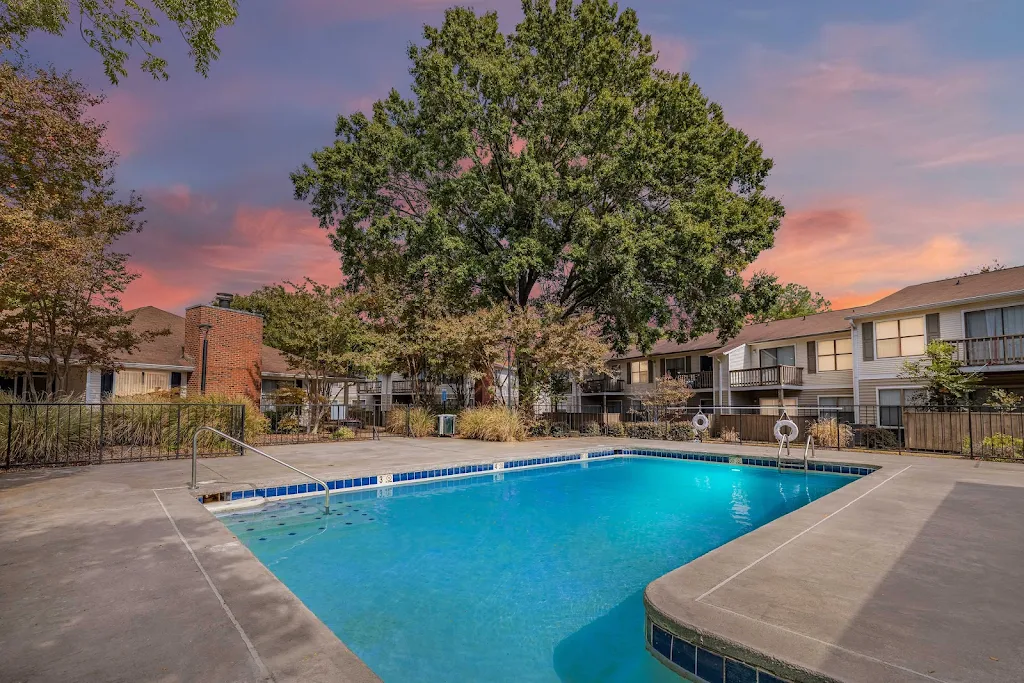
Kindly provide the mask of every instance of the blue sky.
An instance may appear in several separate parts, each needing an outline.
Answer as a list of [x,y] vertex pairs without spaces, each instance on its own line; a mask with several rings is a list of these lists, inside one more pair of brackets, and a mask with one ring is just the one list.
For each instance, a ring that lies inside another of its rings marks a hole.
[[[1005,0],[711,2],[648,0],[630,2],[660,53],[660,67],[688,71],[709,97],[723,105],[727,119],[760,140],[777,165],[768,185],[788,209],[776,246],[754,264],[821,291],[838,306],[864,303],[912,282],[950,276],[994,259],[1010,265],[1024,263],[1024,48],[1019,39],[1024,3]],[[244,0],[237,23],[219,34],[223,54],[206,80],[190,71],[183,44],[168,30],[159,52],[171,60],[171,80],[158,83],[133,67],[118,87],[105,83],[99,59],[71,31],[66,38],[34,37],[27,46],[32,59],[67,69],[109,97],[96,116],[110,121],[109,142],[121,155],[117,186],[140,191],[147,207],[147,229],[125,243],[141,276],[126,296],[128,306],[151,304],[174,310],[210,298],[214,291],[247,291],[264,283],[310,276],[327,282],[339,279],[338,259],[304,205],[294,200],[288,176],[315,149],[332,142],[335,116],[366,109],[392,87],[408,88],[406,45],[420,39],[423,23],[439,24],[448,0]],[[504,29],[512,30],[521,13],[516,0],[469,3],[479,11],[497,9]]]

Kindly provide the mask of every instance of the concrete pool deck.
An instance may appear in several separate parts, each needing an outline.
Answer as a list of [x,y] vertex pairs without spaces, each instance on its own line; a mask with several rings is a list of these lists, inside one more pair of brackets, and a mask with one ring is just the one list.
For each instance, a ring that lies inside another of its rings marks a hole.
[[[677,631],[695,634],[724,652],[757,656],[798,680],[885,681],[1012,681],[1024,668],[1024,466],[862,453],[819,452],[818,459],[881,465],[879,471],[708,554],[652,583],[645,594],[653,618]],[[0,681],[373,681],[377,678],[185,489],[191,472],[188,460],[0,473]],[[609,445],[774,455],[770,449],[614,439],[567,439],[511,444],[485,444],[462,440],[390,438],[375,442],[273,447],[268,452],[319,477],[333,479],[447,465],[480,463]],[[207,491],[297,482],[297,476],[258,455],[201,460],[199,478]]]

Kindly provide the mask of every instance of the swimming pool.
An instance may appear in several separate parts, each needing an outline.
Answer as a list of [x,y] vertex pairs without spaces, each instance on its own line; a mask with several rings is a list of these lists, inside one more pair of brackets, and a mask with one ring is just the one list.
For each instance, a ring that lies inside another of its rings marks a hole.
[[614,458],[334,495],[332,515],[324,516],[320,498],[275,502],[258,511],[228,514],[220,517],[272,572],[387,683],[414,681],[680,681],[645,650],[643,590],[650,581],[741,535],[855,480],[850,476],[657,458]]

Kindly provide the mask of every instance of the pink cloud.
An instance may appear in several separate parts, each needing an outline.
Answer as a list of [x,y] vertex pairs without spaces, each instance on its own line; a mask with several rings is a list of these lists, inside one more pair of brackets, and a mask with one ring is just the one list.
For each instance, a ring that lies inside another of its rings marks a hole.
[[120,154],[123,158],[131,156],[138,151],[142,143],[143,130],[154,120],[154,112],[147,100],[136,96],[126,90],[118,89],[106,94],[104,102],[93,108],[91,114],[96,120],[107,124],[104,138],[109,147]]
[[679,72],[687,71],[695,50],[690,42],[677,37],[660,34],[651,34],[654,49],[658,54],[657,67],[666,71]]

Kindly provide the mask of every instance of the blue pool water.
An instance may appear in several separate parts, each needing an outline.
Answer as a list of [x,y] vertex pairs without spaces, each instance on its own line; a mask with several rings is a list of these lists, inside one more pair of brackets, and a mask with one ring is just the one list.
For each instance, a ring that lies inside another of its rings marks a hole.
[[525,681],[619,682],[679,680],[645,651],[642,590],[654,579],[719,546],[852,481],[851,477],[689,461],[637,458],[612,459],[333,496],[332,514],[324,517],[320,498],[272,504],[260,511],[227,515],[221,518],[267,567],[387,683],[434,681],[466,682]]

